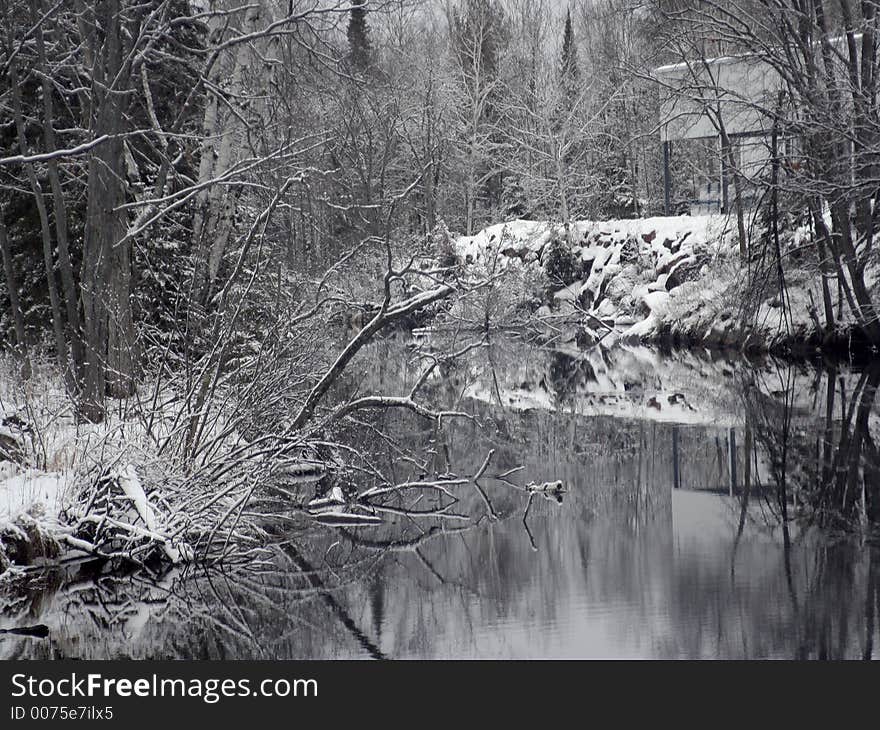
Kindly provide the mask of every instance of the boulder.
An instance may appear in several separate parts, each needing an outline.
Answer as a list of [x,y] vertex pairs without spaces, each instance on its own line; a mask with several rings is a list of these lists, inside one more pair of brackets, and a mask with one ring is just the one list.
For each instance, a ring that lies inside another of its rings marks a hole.
[[667,291],[667,286],[668,274],[661,274],[657,279],[657,280],[648,284],[648,291],[651,292],[663,291]]
[[602,300],[596,309],[595,314],[602,318],[608,318],[612,317],[617,313],[617,309],[612,301],[606,298],[607,299]]
[[668,304],[670,295],[665,291],[654,291],[646,294],[642,300],[644,304],[652,314],[657,315],[662,314]]
[[4,428],[0,432],[0,462],[5,461],[23,465],[25,457],[25,450],[23,444],[14,435]]
[[611,278],[606,287],[606,295],[613,300],[617,301],[626,296],[631,295],[634,287],[639,280],[639,274],[638,267],[634,265],[629,265],[621,267],[617,274]]
[[554,300],[558,302],[563,301],[572,301],[576,299],[582,287],[581,282],[576,282],[556,291],[553,294]]
[[525,261],[528,256],[532,253],[529,247],[525,245],[521,246],[508,246],[501,251],[501,254],[510,258],[517,258]]
[[696,279],[700,274],[698,267],[698,262],[696,258],[690,255],[686,255],[679,259],[670,267],[667,278],[667,290],[670,290],[678,286],[687,281]]
[[639,253],[639,248],[637,240],[629,237],[620,247],[619,261],[623,263],[633,263],[638,261]]
[[614,277],[618,275],[622,270],[623,267],[618,263],[613,263],[611,264],[607,264],[604,268],[605,278]]
[[658,274],[669,273],[675,265],[686,259],[691,255],[687,252],[679,252],[659,262],[656,269]]

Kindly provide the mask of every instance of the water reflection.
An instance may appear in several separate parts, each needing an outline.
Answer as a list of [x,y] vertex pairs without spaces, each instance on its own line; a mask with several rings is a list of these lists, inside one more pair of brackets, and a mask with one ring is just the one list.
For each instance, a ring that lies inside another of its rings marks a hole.
[[[49,638],[0,634],[0,650],[5,657],[392,658],[543,657],[870,658],[877,643],[878,559],[874,541],[878,504],[877,408],[875,401],[880,371],[743,362],[637,349],[556,354],[504,341],[474,352],[465,364],[444,365],[427,394],[438,407],[465,409],[475,420],[433,423],[399,414],[379,414],[369,428],[395,432],[438,473],[473,474],[493,449],[492,467],[482,482],[484,494],[468,488],[456,509],[469,519],[415,520],[402,517],[376,528],[275,531],[265,564],[171,573],[155,578],[101,574],[92,565],[37,577],[41,584],[22,588],[4,606],[2,627],[47,624]],[[356,386],[405,393],[419,369],[387,341]],[[409,478],[411,466],[377,450],[375,463],[398,479]],[[556,479],[565,486],[562,500],[529,490]]]

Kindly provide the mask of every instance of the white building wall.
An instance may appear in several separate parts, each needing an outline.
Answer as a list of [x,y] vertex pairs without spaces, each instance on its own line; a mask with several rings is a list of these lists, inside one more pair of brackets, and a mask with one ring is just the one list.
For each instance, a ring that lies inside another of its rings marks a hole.
[[688,62],[656,68],[654,74],[660,87],[661,102],[660,129],[662,141],[669,141],[718,136],[718,120],[720,116],[728,135],[769,133],[770,121],[768,115],[777,106],[781,83],[777,72],[767,64],[750,56],[739,56]]

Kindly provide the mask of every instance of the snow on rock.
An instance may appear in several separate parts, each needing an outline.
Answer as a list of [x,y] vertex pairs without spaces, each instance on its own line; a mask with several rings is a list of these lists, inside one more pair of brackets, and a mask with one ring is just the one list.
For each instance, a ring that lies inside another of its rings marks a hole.
[[612,317],[616,312],[613,304],[610,300],[606,299],[601,302],[596,310],[596,313],[599,317],[606,318]]
[[651,313],[659,316],[663,314],[671,296],[665,291],[649,291],[649,293],[644,296],[643,301],[650,311]]
[[625,340],[638,340],[647,339],[657,333],[661,323],[660,317],[652,312],[645,318],[633,324],[620,335],[621,339]]
[[554,299],[558,301],[575,301],[582,288],[581,282],[577,282],[554,292]]
[[511,222],[493,225],[470,237],[459,237],[455,243],[456,252],[463,261],[472,264],[480,263],[484,264],[497,257],[504,263],[515,258],[536,260],[546,244],[554,237],[555,226],[545,221],[516,220]]
[[[704,215],[599,221],[576,221],[567,226],[547,221],[516,220],[491,226],[472,236],[462,236],[455,240],[456,255],[466,265],[504,269],[511,265],[544,270],[551,290],[548,302],[550,311],[577,318],[586,310],[591,315],[629,326],[622,336],[632,339],[651,338],[664,324],[672,291],[697,278],[708,259],[733,249],[730,222],[725,215]],[[550,260],[558,257],[559,248],[553,247],[553,256],[548,256],[549,244],[556,241],[570,254],[569,266],[559,269],[572,277],[562,281]]]
[[[752,273],[740,263],[734,222],[723,214],[598,221],[576,221],[567,226],[549,221],[516,220],[494,225],[472,236],[461,236],[453,241],[454,253],[462,265],[496,273],[513,267],[518,283],[507,290],[537,316],[531,323],[548,344],[557,340],[559,331],[548,324],[551,320],[586,328],[598,318],[614,326],[614,331],[603,335],[603,342],[668,339],[674,342],[784,352],[815,347],[830,341],[844,342],[860,328],[850,310],[839,312],[831,332],[822,327],[822,293],[815,267],[794,265],[786,274],[786,297],[783,304],[770,292],[755,291]],[[787,233],[784,244],[795,256],[812,234],[807,225]],[[880,264],[871,262],[865,272],[865,281],[873,296],[880,296]]]
[[647,288],[649,292],[665,292],[668,278],[668,274],[661,274],[656,281],[649,284]]
[[[860,327],[850,311],[839,312],[832,332],[823,328],[822,291],[815,267],[793,265],[786,275],[786,294],[784,303],[772,292],[755,291],[752,273],[740,263],[737,237],[732,219],[724,214],[599,221],[578,221],[565,226],[555,222],[518,220],[491,226],[473,236],[460,237],[453,242],[460,263],[500,272],[512,266],[527,275],[520,276],[521,297],[529,311],[539,310],[533,325],[547,344],[556,341],[559,333],[547,324],[550,318],[590,330],[596,318],[614,325],[614,331],[603,335],[604,344],[621,339],[631,342],[667,339],[675,342],[785,352],[808,349],[829,341],[845,341]],[[784,244],[795,256],[812,234],[806,225],[787,233]],[[864,279],[873,296],[880,296],[880,264],[869,263]]]

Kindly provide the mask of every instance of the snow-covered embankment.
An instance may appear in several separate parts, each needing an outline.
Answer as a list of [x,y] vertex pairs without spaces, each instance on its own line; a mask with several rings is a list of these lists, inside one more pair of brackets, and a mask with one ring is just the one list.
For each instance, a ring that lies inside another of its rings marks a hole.
[[[459,237],[455,242],[457,256],[464,265],[497,270],[512,267],[539,274],[544,288],[542,305],[533,312],[532,324],[546,325],[548,337],[610,343],[616,339],[647,342],[665,340],[716,347],[723,346],[761,350],[788,349],[792,344],[814,341],[819,335],[814,303],[822,300],[815,277],[808,271],[796,269],[787,282],[788,310],[786,316],[771,286],[766,294],[755,294],[748,284],[749,272],[740,263],[734,222],[725,215],[706,215],[599,221],[577,221],[566,228],[562,224],[520,220],[491,226],[473,236]],[[524,298],[534,297],[535,292],[522,292]],[[791,240],[794,250],[800,241]]]

